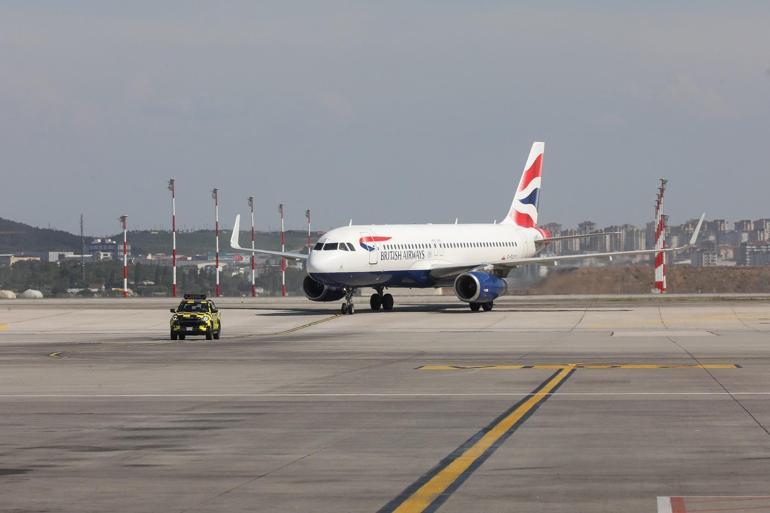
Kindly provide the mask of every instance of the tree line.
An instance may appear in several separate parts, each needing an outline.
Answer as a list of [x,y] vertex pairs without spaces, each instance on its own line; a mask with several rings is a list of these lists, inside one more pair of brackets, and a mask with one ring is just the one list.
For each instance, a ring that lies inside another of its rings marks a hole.
[[[112,261],[90,262],[85,265],[85,281],[79,261],[69,261],[54,263],[38,261],[22,261],[10,266],[0,267],[0,289],[21,292],[28,289],[39,290],[48,297],[61,297],[74,295],[87,296],[97,295],[102,296],[120,295],[123,285],[123,270],[121,262]],[[129,264],[129,288],[138,296],[170,296],[172,268],[166,265],[150,264],[137,261]],[[215,289],[215,271],[213,267],[198,268],[191,266],[177,268],[177,293],[204,293],[213,296]],[[229,267],[219,272],[223,296],[248,296],[251,292],[250,269],[243,269],[242,273]],[[280,295],[281,275],[279,266],[268,266],[260,269],[256,281],[256,287],[264,289],[264,295]],[[287,290],[293,295],[303,294],[301,285],[305,275],[302,269],[288,268],[286,280]]]

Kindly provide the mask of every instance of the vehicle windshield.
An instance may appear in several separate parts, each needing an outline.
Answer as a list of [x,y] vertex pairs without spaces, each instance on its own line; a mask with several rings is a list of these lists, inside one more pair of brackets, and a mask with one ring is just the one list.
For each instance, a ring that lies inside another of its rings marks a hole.
[[209,307],[207,303],[192,303],[182,302],[178,307],[177,311],[181,312],[192,313],[209,313]]

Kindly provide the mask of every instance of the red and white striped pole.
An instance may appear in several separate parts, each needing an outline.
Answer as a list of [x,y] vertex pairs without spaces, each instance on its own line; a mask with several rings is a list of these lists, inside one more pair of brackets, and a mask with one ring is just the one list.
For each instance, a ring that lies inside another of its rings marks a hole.
[[[284,207],[283,203],[279,204],[280,222],[280,236],[281,252],[285,252],[285,237],[284,214]],[[286,273],[287,263],[286,259],[283,256],[281,259],[281,293],[282,297],[286,297],[286,292],[285,277]]]
[[216,246],[215,263],[216,267],[215,271],[216,281],[215,293],[216,297],[221,297],[220,274],[220,259],[219,236],[219,217],[218,194],[218,189],[214,188],[212,191],[212,198],[214,199],[215,221],[215,234]]
[[176,251],[176,223],[175,200],[175,179],[171,178],[168,187],[171,192],[171,201],[172,223],[172,289],[171,293],[172,297],[177,297],[177,265],[176,260],[177,256]]
[[312,244],[311,239],[311,213],[310,209],[307,209],[305,215],[306,215],[307,223],[307,248],[309,254],[311,247]]
[[666,278],[665,255],[665,235],[666,217],[663,213],[663,201],[667,180],[661,178],[656,201],[655,216],[655,248],[657,251],[655,254],[655,268],[654,272],[655,280],[655,291],[660,294],[666,293]]
[[128,278],[127,255],[127,215],[122,215],[119,219],[122,227],[123,233],[123,297],[128,297]]
[[[251,249],[254,250],[255,248],[255,226],[254,203],[254,197],[250,196],[248,199],[248,203],[250,208],[251,216]],[[252,252],[250,261],[251,265],[251,293],[252,297],[256,297],[255,274],[255,254],[253,250]]]

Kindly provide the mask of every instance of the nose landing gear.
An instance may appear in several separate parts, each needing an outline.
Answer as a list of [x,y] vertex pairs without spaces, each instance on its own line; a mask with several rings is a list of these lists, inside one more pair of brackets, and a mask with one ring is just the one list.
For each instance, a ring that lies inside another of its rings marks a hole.
[[342,304],[341,309],[341,315],[350,314],[355,314],[355,309],[353,301],[353,295],[355,291],[354,287],[346,290],[345,299],[345,303]]

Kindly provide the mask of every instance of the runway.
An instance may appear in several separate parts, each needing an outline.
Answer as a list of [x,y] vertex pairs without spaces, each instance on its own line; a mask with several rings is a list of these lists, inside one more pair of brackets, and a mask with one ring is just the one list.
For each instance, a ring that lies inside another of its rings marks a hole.
[[338,303],[317,305],[302,299],[222,299],[223,333],[221,341],[168,341],[169,299],[0,301],[0,511],[145,512],[268,512],[614,512],[770,511],[770,297],[514,297],[498,300],[492,312],[472,313],[452,297],[398,297],[395,312],[369,312],[360,298],[356,316],[336,315]]

